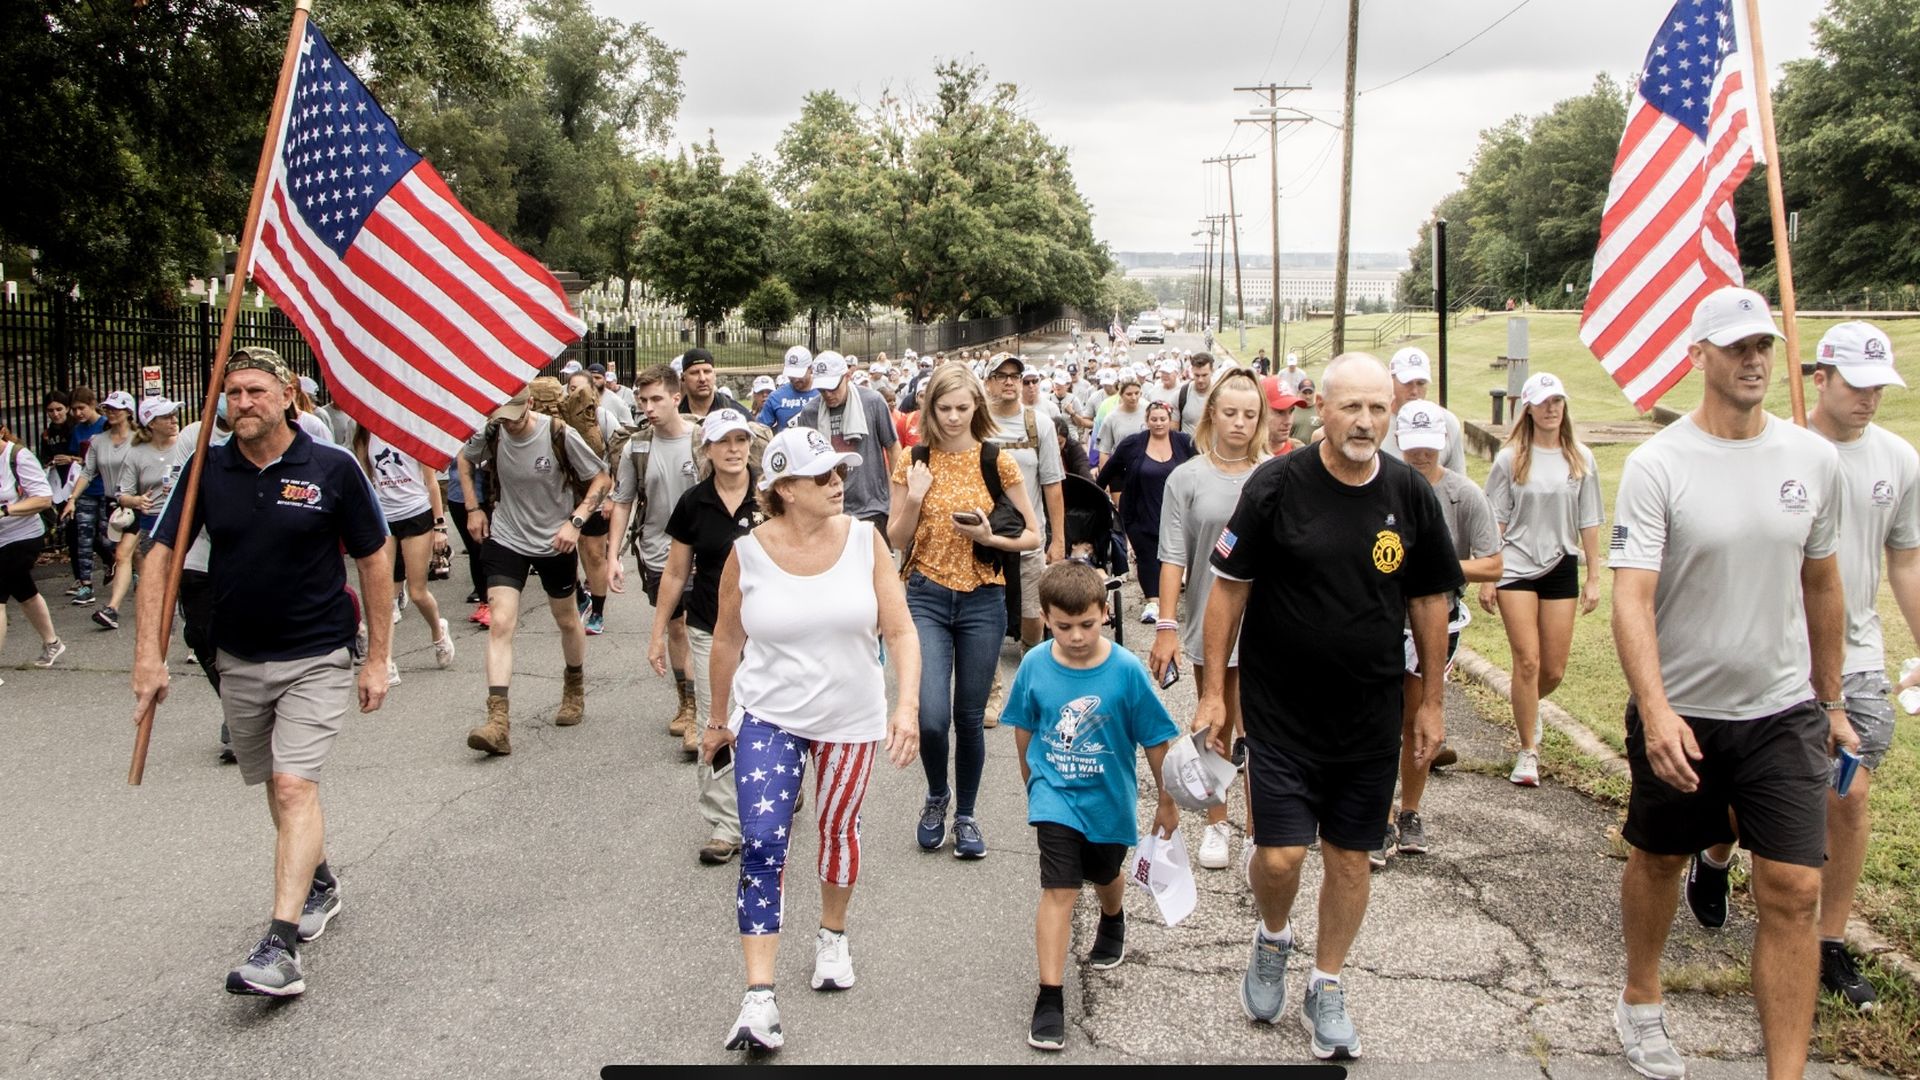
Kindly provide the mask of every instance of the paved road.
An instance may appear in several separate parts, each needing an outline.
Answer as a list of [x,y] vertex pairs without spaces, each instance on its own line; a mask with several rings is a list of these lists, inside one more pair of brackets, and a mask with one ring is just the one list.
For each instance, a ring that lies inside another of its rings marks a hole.
[[[398,628],[403,683],[378,715],[353,718],[326,771],[330,855],[344,882],[346,911],[306,953],[310,992],[284,1006],[224,995],[219,982],[259,936],[269,901],[271,834],[261,795],[216,761],[217,702],[177,648],[175,694],[161,714],[144,787],[127,787],[130,631],[99,632],[64,605],[56,617],[73,650],[54,671],[25,668],[33,637],[17,617],[0,665],[0,900],[0,1076],[79,1077],[138,1064],[146,1077],[280,1076],[582,1077],[607,1062],[727,1062],[720,1040],[739,1003],[731,870],[699,867],[692,772],[665,731],[674,696],[642,663],[650,612],[637,592],[612,602],[606,635],[590,643],[588,722],[564,731],[548,723],[559,697],[559,646],[544,612],[524,621],[515,679],[515,754],[491,761],[466,749],[463,734],[483,713],[482,632],[462,621],[464,580],[434,590],[453,612],[461,652],[452,671],[436,671],[418,618]],[[1615,897],[1619,864],[1606,854],[1613,814],[1554,784],[1529,793],[1463,767],[1433,783],[1426,807],[1435,853],[1396,861],[1380,875],[1349,981],[1373,1076],[1542,1076],[1623,1077],[1608,1019],[1621,972]],[[850,925],[860,984],[838,996],[808,992],[809,942],[792,939],[779,964],[789,1062],[1027,1062],[1036,872],[1009,729],[992,730],[981,814],[992,855],[978,864],[920,852],[910,837],[924,779],[881,765],[865,805],[863,874]],[[1235,992],[1254,916],[1237,872],[1203,872],[1200,910],[1177,930],[1159,926],[1144,893],[1130,892],[1130,958],[1113,972],[1069,972],[1070,1062],[1305,1061],[1306,1038],[1295,1024],[1256,1029],[1241,1016]],[[1699,1076],[1758,1076],[1758,1039],[1748,999],[1675,994],[1673,1025]],[[1752,923],[1743,912],[1719,935],[1678,927],[1673,956],[1717,968],[1743,961]],[[1456,694],[1448,703],[1455,742],[1470,761],[1502,757],[1503,737]],[[802,826],[789,896],[791,926],[814,925],[812,824]],[[1075,955],[1090,941],[1092,908],[1081,906]],[[1176,686],[1175,712],[1191,715],[1191,681]],[[1309,903],[1296,925],[1309,940],[1315,928]]]

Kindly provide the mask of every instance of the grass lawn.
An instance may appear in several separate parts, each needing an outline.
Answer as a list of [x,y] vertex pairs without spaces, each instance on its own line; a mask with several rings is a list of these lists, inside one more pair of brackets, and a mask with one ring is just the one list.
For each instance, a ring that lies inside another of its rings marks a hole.
[[[1900,714],[1893,751],[1873,779],[1873,833],[1864,876],[1856,908],[1911,955],[1920,954],[1920,788],[1920,722]],[[1623,746],[1622,714],[1627,693],[1609,631],[1611,576],[1602,574],[1602,606],[1578,620],[1567,679],[1551,698],[1617,749]],[[1570,411],[1581,420],[1636,418],[1635,410],[1577,338],[1577,315],[1530,315],[1532,371],[1551,370],[1571,388]],[[1488,416],[1486,388],[1505,385],[1505,372],[1486,365],[1506,348],[1506,318],[1498,314],[1477,324],[1449,330],[1450,405],[1468,419]],[[1920,392],[1889,388],[1878,422],[1908,440],[1920,445]],[[1913,635],[1884,586],[1879,601],[1890,669],[1920,652]],[[1475,608],[1476,620],[1465,630],[1465,642],[1498,665],[1507,666],[1511,657],[1500,622]],[[1906,357],[1909,372],[1920,372],[1920,320],[1886,322],[1897,357]],[[1609,516],[1629,446],[1595,447]],[[1697,376],[1691,376],[1667,394],[1662,404],[1683,411],[1698,403],[1700,392]],[[1776,362],[1778,381],[1769,398],[1769,408],[1779,416],[1790,415],[1784,364]],[[1835,320],[1801,320],[1802,355],[1811,356],[1820,335]],[[1490,463],[1469,457],[1469,472],[1483,483]],[[1412,340],[1431,351],[1432,336]],[[1813,391],[1810,379],[1806,386],[1810,407]]]

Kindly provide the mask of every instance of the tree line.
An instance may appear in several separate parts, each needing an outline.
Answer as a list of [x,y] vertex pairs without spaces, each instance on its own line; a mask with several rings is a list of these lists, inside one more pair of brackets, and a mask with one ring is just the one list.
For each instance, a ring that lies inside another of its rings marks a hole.
[[[1787,208],[1800,214],[1793,264],[1796,286],[1802,293],[1912,295],[1920,275],[1920,43],[1920,0],[1831,0],[1812,28],[1815,56],[1788,63],[1772,94]],[[1401,281],[1403,302],[1432,304],[1432,221],[1443,217],[1448,223],[1448,279],[1454,296],[1507,297],[1545,307],[1578,307],[1584,300],[1613,162],[1627,120],[1631,89],[1602,73],[1586,94],[1559,102],[1542,115],[1513,117],[1483,133],[1460,188],[1442,199],[1422,225]],[[1758,168],[1735,195],[1736,239],[1749,285],[1771,294],[1777,288],[1771,223],[1762,170]]]
[[[887,93],[865,106],[826,90],[807,95],[773,156],[728,165],[715,134],[671,150],[686,57],[644,24],[597,15],[586,0],[329,0],[319,19],[335,49],[352,63],[401,128],[473,213],[551,267],[638,287],[707,324],[738,308],[757,326],[862,313],[875,304],[900,308],[916,321],[1011,314],[1039,304],[1105,308],[1121,286],[1064,150],[1026,115],[1019,88],[969,61],[939,62],[931,94]],[[16,83],[15,106],[0,112],[0,171],[9,177],[9,198],[0,202],[0,256],[15,266],[30,262],[40,286],[106,297],[174,298],[188,277],[219,275],[243,217],[289,16],[285,5],[267,0],[151,0],[135,6],[55,0],[6,6],[0,17],[0,66]]]

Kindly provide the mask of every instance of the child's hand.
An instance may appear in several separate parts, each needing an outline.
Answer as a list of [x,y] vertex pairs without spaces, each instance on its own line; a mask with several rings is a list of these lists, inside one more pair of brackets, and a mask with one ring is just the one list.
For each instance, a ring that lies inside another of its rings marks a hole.
[[1155,814],[1153,826],[1154,834],[1164,839],[1170,839],[1178,829],[1180,821],[1178,806],[1162,791]]

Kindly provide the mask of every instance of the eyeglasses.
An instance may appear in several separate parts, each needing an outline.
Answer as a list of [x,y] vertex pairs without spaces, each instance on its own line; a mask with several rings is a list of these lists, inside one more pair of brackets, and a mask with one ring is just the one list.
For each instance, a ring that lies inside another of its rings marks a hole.
[[996,371],[988,374],[988,380],[1017,380],[1022,377],[1020,373],[1016,371]]

